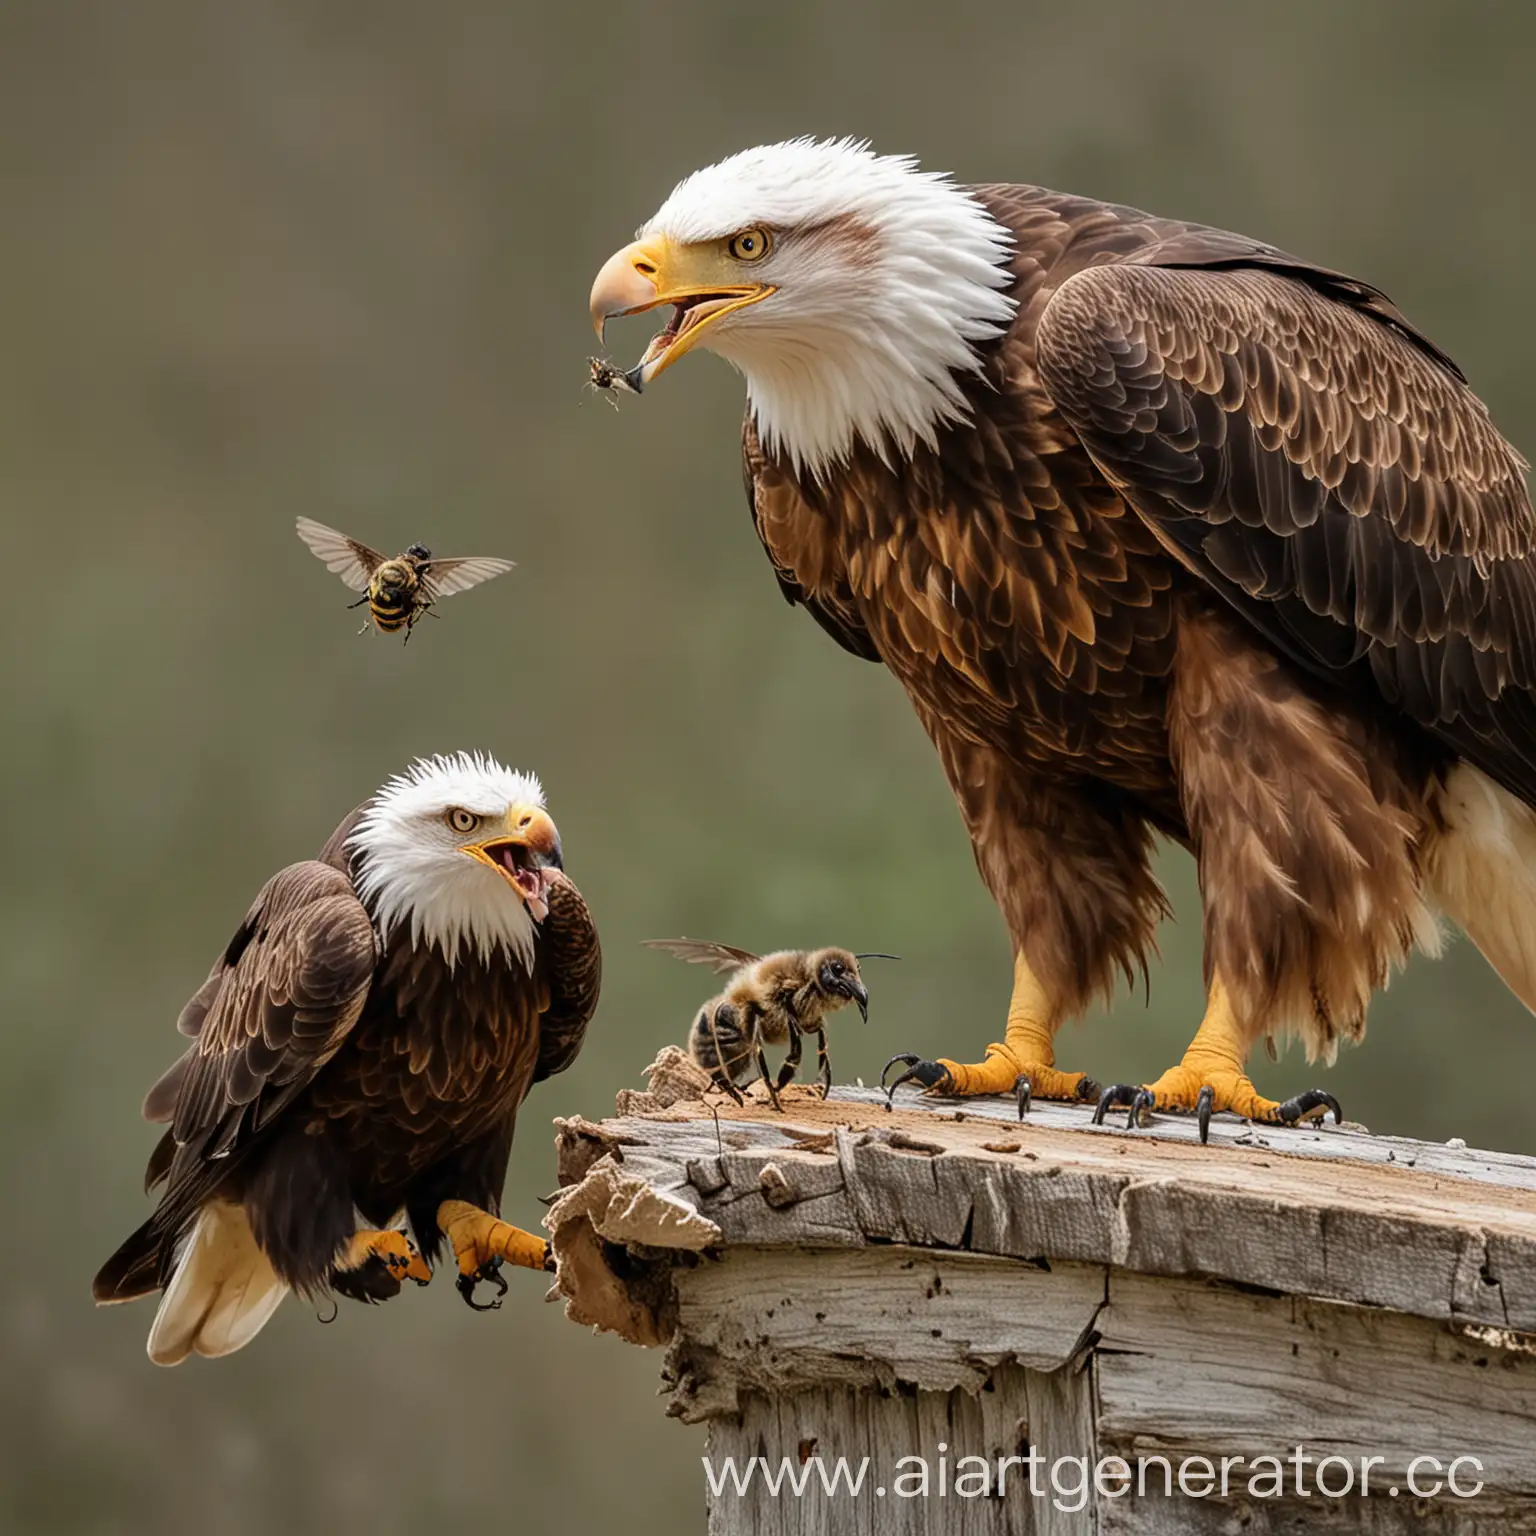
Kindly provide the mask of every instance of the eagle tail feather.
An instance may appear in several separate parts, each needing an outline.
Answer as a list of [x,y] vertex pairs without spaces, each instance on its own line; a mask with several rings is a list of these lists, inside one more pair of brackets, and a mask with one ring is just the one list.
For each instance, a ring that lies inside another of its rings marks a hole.
[[95,1302],[100,1305],[118,1304],[135,1300],[158,1289],[160,1254],[163,1234],[156,1220],[152,1218],[135,1231],[102,1266],[93,1280],[92,1291]]
[[1427,842],[1424,867],[1428,889],[1445,912],[1462,928],[1514,994],[1532,1011],[1536,1013],[1536,811],[1465,761],[1450,772],[1436,806],[1443,829]]
[[204,1205],[183,1244],[148,1338],[149,1359],[160,1365],[177,1365],[192,1352],[210,1358],[232,1353],[251,1341],[272,1315],[288,1290],[257,1243],[242,1206],[216,1199]]

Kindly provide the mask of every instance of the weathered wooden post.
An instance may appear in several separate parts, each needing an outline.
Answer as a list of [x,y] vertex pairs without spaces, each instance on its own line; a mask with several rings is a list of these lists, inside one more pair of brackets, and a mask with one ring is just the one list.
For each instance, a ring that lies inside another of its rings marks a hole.
[[781,1115],[764,1106],[707,1108],[692,1063],[670,1050],[653,1067],[651,1093],[624,1093],[614,1120],[558,1122],[562,1191],[548,1217],[569,1317],[665,1350],[671,1414],[709,1424],[706,1488],[711,1533],[1023,1533],[1536,1532],[1536,1160],[1371,1136],[1345,1129],[1277,1131],[1218,1119],[1208,1148],[1179,1120],[1134,1133],[1089,1127],[1087,1111],[1040,1104],[1021,1127],[1010,1103],[925,1100],[904,1090],[891,1114],[874,1091],[837,1089],[828,1103],[796,1093]]

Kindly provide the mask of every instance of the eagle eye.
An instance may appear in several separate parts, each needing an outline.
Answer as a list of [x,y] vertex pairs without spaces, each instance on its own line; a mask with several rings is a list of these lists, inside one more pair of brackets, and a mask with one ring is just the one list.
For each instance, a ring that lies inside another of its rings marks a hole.
[[749,263],[759,261],[768,254],[772,244],[771,236],[766,229],[755,227],[738,233],[731,238],[728,245],[729,254],[737,260]]
[[447,811],[444,819],[451,830],[459,834],[466,834],[474,831],[480,825],[481,817],[462,808],[454,807]]

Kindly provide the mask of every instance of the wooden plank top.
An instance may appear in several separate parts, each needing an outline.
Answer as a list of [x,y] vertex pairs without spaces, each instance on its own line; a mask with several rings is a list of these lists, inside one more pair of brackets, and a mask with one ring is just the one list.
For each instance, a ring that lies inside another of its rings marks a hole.
[[[765,1103],[704,1103],[696,1067],[670,1047],[652,1068],[652,1092],[620,1094],[620,1115],[599,1124],[559,1121],[563,1192],[548,1215],[557,1255],[574,1222],[585,1217],[603,1240],[693,1251],[754,1247],[847,1248],[893,1242],[1050,1264],[1106,1265],[1152,1275],[1222,1280],[1287,1295],[1375,1306],[1503,1333],[1536,1335],[1536,1159],[1389,1137],[1350,1127],[1269,1128],[1219,1115],[1202,1147],[1192,1120],[1162,1116],[1149,1128],[1093,1127],[1089,1109],[1040,1102],[1021,1124],[1011,1101],[936,1099],[903,1089],[891,1111],[877,1090],[840,1087],[824,1102],[810,1090],[791,1088],[780,1113]],[[560,1287],[582,1317],[578,1265]]]

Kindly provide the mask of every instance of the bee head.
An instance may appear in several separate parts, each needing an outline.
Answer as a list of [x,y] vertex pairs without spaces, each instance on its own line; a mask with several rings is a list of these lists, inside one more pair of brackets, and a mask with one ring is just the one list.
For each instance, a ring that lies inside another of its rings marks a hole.
[[429,548],[419,543],[414,543],[405,551],[411,557],[419,561],[430,561],[431,553]]
[[851,1001],[857,1005],[863,1019],[867,1022],[868,1006],[868,993],[861,980],[858,958],[850,952],[839,949],[828,949],[817,952],[812,958],[812,966],[817,988],[824,996],[837,1001],[839,1005]]

